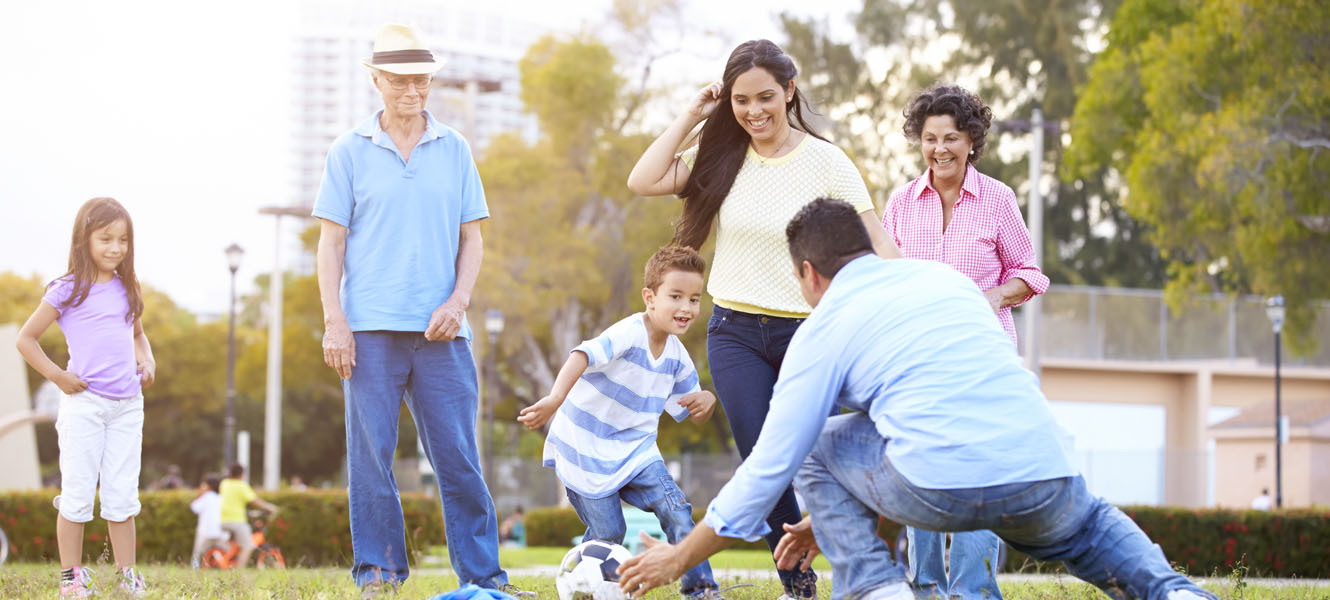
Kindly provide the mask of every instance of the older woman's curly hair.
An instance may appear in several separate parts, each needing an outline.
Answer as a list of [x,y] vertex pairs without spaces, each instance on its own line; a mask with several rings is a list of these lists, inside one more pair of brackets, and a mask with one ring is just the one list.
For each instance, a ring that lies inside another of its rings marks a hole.
[[905,120],[903,131],[909,141],[919,142],[925,121],[929,116],[950,115],[955,119],[957,129],[967,132],[972,140],[972,153],[967,158],[968,163],[976,163],[982,156],[986,143],[986,135],[992,121],[992,110],[974,94],[959,86],[938,83],[920,92],[911,99],[903,113]]

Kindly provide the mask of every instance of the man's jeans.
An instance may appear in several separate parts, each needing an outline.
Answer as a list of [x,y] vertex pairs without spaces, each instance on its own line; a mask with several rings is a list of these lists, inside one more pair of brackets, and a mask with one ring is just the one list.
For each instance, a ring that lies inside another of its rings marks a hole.
[[[769,409],[775,383],[789,342],[803,320],[799,319],[771,317],[736,311],[715,305],[708,326],[707,351],[713,384],[726,415],[733,437],[741,458],[747,458],[756,442]],[[798,523],[802,518],[793,489],[787,487],[765,519],[772,532],[765,536],[768,547],[773,551],[784,533],[781,525]],[[778,574],[787,593],[796,597],[812,597],[816,595],[816,576],[813,571],[779,570]]]
[[493,501],[481,475],[475,433],[477,406],[477,377],[468,339],[428,342],[420,332],[355,331],[356,365],[349,380],[342,381],[345,395],[350,519],[353,550],[352,576],[359,587],[377,579],[396,584],[408,578],[407,550],[401,504],[392,470],[398,439],[398,416],[403,398],[412,414],[427,457],[436,473],[451,564],[461,583],[493,588],[507,583],[507,574],[499,567],[497,523]]
[[[662,462],[657,460],[647,465],[615,494],[600,498],[588,498],[566,488],[566,493],[579,518],[588,527],[582,541],[599,540],[622,545],[626,534],[626,525],[620,500],[643,510],[654,513],[671,544],[679,543],[693,529],[692,508]],[[682,576],[680,593],[691,596],[717,587],[708,561],[703,561]]]
[[990,529],[1014,548],[1040,560],[1061,561],[1072,574],[1093,584],[1115,599],[1165,600],[1168,591],[1185,589],[1207,598],[1216,598],[1173,570],[1160,549],[1123,513],[1089,492],[1080,476],[1035,482],[1018,483],[971,489],[925,489],[916,487],[895,470],[885,456],[887,441],[863,412],[830,418],[796,478],[813,518],[814,533],[833,570],[833,599],[857,598],[880,587],[906,581],[904,569],[892,559],[888,546],[875,533],[878,514],[900,523],[936,531]]
[[946,567],[945,556],[948,551],[946,544],[947,533],[907,527],[908,543],[908,562],[913,588],[919,598],[986,598],[997,600],[1002,598],[996,579],[1001,541],[993,532],[984,530],[951,533],[950,570]]

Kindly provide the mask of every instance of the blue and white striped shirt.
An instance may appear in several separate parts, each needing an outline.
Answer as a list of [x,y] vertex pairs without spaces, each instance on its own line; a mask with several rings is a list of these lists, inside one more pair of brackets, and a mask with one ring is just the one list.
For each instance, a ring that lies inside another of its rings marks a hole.
[[677,422],[687,418],[690,413],[678,403],[682,396],[700,390],[696,370],[682,342],[671,334],[660,357],[652,357],[643,313],[637,313],[618,322],[594,339],[585,341],[573,350],[587,355],[588,367],[575,384],[551,422],[543,453],[543,465],[553,467],[565,486],[585,498],[602,498],[614,494],[646,465],[662,459],[656,444],[658,422],[662,412],[668,412]]

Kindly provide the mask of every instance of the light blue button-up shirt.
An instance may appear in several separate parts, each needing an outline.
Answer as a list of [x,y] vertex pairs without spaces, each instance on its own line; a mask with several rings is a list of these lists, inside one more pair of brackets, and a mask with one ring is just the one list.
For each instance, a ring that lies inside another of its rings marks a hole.
[[[467,142],[454,130],[439,123],[426,111],[426,130],[406,161],[388,134],[379,127],[379,112],[336,140],[330,150],[312,215],[348,227],[340,298],[351,330],[426,331],[431,313],[448,299],[454,290],[461,223],[489,217],[481,181]],[[470,330],[465,318],[457,337],[470,339]]]
[[1062,436],[1032,373],[1025,368],[982,293],[971,280],[941,262],[904,259],[887,260],[865,255],[848,263],[834,277],[821,301],[795,333],[786,353],[763,428],[754,449],[709,507],[704,521],[722,536],[752,540],[771,531],[764,520],[814,445],[834,403],[868,414],[887,443],[886,459],[915,486],[934,489],[976,488],[1076,475],[1061,447]]

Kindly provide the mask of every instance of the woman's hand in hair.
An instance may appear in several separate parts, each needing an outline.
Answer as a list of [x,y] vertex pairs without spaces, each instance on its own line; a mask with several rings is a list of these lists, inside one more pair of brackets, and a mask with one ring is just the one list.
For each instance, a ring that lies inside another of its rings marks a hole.
[[687,108],[688,113],[696,117],[699,121],[708,117],[723,99],[721,98],[722,86],[721,82],[714,82],[699,91]]

